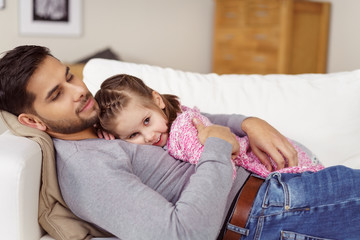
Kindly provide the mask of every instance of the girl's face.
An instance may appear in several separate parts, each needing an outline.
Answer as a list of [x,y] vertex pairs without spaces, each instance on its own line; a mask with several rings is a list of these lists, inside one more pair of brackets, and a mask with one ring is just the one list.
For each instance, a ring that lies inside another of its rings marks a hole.
[[[115,123],[113,129],[114,132],[119,138],[132,143],[149,145],[153,145],[162,147],[166,145],[168,137],[168,129],[167,124],[168,122],[163,113],[162,115],[161,109],[165,107],[162,100],[160,96],[160,98],[154,98],[155,102],[159,108],[159,110],[148,108],[140,104],[136,99],[132,99],[126,107],[116,116]],[[156,92],[153,93],[157,94]]]

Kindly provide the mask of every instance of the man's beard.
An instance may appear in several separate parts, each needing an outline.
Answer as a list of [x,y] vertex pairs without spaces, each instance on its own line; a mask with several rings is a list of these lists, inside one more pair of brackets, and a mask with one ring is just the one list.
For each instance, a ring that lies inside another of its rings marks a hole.
[[36,114],[45,124],[50,131],[63,134],[70,134],[79,132],[94,126],[94,124],[98,122],[98,114],[97,116],[98,109],[96,109],[96,115],[88,119],[84,119],[79,116],[79,110],[86,104],[87,100],[92,96],[89,92],[84,98],[76,113],[77,118],[75,119],[65,119],[61,120],[61,119],[54,121],[55,120],[50,120]]
[[96,114],[94,117],[87,119],[81,119],[81,118],[69,120],[62,120],[54,121],[46,119],[40,117],[41,119],[46,125],[49,130],[53,132],[64,134],[70,134],[79,132],[88,128],[93,127],[96,122],[97,124],[98,118]]

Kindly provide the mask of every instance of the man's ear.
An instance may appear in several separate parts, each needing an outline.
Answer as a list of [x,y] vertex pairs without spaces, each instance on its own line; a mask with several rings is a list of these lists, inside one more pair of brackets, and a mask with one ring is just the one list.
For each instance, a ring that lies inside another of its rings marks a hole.
[[165,104],[162,97],[161,96],[158,92],[154,91],[152,93],[153,99],[156,105],[160,107],[162,109],[166,108],[165,107]]
[[18,116],[18,121],[22,124],[33,128],[38,129],[42,131],[46,131],[47,128],[45,124],[39,119],[35,116],[31,114],[30,114],[23,113]]

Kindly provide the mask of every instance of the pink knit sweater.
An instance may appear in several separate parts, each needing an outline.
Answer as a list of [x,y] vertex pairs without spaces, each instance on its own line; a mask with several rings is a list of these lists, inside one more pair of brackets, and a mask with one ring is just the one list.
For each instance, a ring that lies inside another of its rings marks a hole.
[[[208,118],[200,114],[200,112],[196,107],[194,109],[182,106],[182,113],[176,118],[171,127],[167,144],[168,151],[174,158],[192,163],[193,164],[197,164],[203,150],[203,145],[198,141],[196,128],[191,121],[195,117],[202,121],[205,126],[212,125]],[[233,161],[235,165],[240,166],[254,173],[264,177],[267,177],[270,173],[251,150],[248,138],[247,136],[243,137],[236,137],[240,145],[240,152],[237,158]],[[301,148],[294,144],[289,140],[297,151],[298,153],[298,166],[285,168],[278,170],[276,170],[276,164],[271,159],[273,167],[276,171],[283,173],[296,173],[308,171],[318,171],[324,168],[321,164],[313,162],[310,158]]]

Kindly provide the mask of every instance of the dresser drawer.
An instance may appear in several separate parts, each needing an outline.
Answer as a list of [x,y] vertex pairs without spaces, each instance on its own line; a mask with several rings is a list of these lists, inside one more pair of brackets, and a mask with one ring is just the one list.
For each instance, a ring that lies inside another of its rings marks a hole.
[[267,51],[265,50],[274,51],[278,49],[279,49],[280,32],[278,28],[250,28],[243,31],[245,40],[253,44],[257,50],[262,50]]
[[215,58],[215,66],[220,66],[213,70],[220,73],[257,73],[276,73],[277,65],[277,60],[278,56],[277,52],[270,52],[248,51],[244,51],[240,50],[236,51],[232,51],[224,51]]
[[247,26],[255,27],[258,26],[272,26],[279,25],[280,19],[280,13],[279,15],[280,7],[280,0],[249,0],[248,2],[247,0],[245,7],[246,9],[245,14],[246,14],[245,18],[245,22]]
[[229,64],[227,65],[219,65],[214,67],[214,71],[218,74],[273,74],[278,73],[276,68],[266,67],[258,67],[252,66],[240,67],[236,65]]
[[246,4],[246,0],[218,0],[217,3],[217,14],[216,18],[217,20],[216,25],[220,27],[229,28],[236,28],[240,27],[245,26],[245,20],[246,10],[245,6]]
[[242,48],[243,49],[266,51],[277,51],[279,47],[279,38],[280,38],[278,29],[262,28],[253,29],[249,28],[250,29],[235,30],[223,29],[219,29],[214,39],[216,45],[219,49],[220,52],[226,49]]

